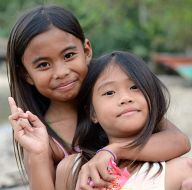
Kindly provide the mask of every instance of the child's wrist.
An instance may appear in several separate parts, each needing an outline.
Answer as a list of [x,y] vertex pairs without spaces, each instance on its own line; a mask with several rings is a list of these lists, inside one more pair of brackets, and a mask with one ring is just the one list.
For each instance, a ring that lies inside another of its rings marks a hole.
[[104,147],[104,149],[107,149],[112,152],[115,156],[115,160],[118,161],[120,158],[121,160],[120,151],[120,147],[119,143],[112,143],[114,144],[109,144],[109,145]]
[[38,152],[34,151],[28,151],[24,149],[24,157],[28,159],[29,160],[40,161],[38,162],[47,160],[52,159],[52,157],[48,149],[45,148],[45,149],[41,151],[36,151]]
[[120,148],[119,143],[111,143],[113,144],[109,144],[109,145],[104,148],[106,148],[112,151],[116,156],[117,160],[120,160],[121,158],[120,152]]
[[110,153],[112,157],[115,162],[117,161],[117,157],[115,153],[109,149],[105,147],[100,149],[96,152],[96,154],[102,151],[105,151],[109,153],[109,155]]
[[126,143],[113,143],[105,147],[106,148],[110,150],[116,155],[117,159],[118,160],[127,158],[125,156],[124,158],[125,146],[128,144]]

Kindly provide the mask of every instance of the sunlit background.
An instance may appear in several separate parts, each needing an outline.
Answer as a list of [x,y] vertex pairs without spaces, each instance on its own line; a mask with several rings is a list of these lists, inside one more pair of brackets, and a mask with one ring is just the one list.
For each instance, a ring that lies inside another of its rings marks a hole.
[[91,41],[95,57],[112,50],[127,50],[135,53],[147,61],[149,66],[168,87],[171,93],[172,97],[171,105],[167,116],[172,122],[192,139],[192,108],[192,13],[191,9],[192,5],[192,0],[128,0],[58,0],[52,1],[28,0],[1,0],[0,3],[0,156],[0,189],[22,189],[18,174],[17,166],[14,160],[11,137],[11,128],[8,123],[9,108],[7,102],[7,98],[9,95],[9,89],[6,75],[5,56],[7,39],[10,31],[17,18],[25,11],[37,5],[48,4],[56,4],[64,7],[72,11],[79,20],[85,32],[86,36]]

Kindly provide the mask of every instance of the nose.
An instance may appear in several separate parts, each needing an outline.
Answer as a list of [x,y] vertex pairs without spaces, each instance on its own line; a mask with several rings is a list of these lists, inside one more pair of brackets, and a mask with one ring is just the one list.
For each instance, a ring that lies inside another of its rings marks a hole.
[[56,63],[53,70],[53,78],[56,79],[60,79],[66,77],[68,74],[69,76],[70,70],[70,69],[65,63],[61,62],[60,63]]
[[119,105],[124,105],[125,104],[132,103],[133,102],[133,98],[130,94],[126,94],[120,97]]

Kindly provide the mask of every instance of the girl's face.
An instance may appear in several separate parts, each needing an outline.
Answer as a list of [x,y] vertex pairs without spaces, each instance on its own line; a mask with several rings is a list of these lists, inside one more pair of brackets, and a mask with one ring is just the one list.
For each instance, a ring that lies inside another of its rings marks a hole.
[[148,107],[147,102],[144,96],[131,79],[121,70],[119,66],[112,64],[107,67],[97,80],[93,89],[92,103],[94,108],[94,112],[92,118],[93,122],[99,122],[107,134],[109,139],[110,143],[115,142],[120,142],[130,140],[128,139],[132,140],[144,126],[148,117]]
[[85,41],[84,48],[81,41],[77,38],[71,34],[63,31],[53,26],[51,29],[45,32],[38,35],[31,40],[26,49],[22,58],[23,64],[27,72],[26,79],[28,83],[35,86],[40,93],[53,101],[66,101],[74,99],[77,95],[84,79],[87,73],[87,66],[91,58],[92,54],[91,48],[90,44],[88,40]]

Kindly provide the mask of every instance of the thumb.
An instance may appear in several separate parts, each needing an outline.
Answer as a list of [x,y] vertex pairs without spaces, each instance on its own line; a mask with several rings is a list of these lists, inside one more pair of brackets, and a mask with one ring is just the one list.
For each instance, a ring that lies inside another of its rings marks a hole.
[[41,127],[45,128],[45,126],[38,117],[29,111],[25,112],[28,114],[28,119],[31,123],[33,126],[33,127],[40,128]]

